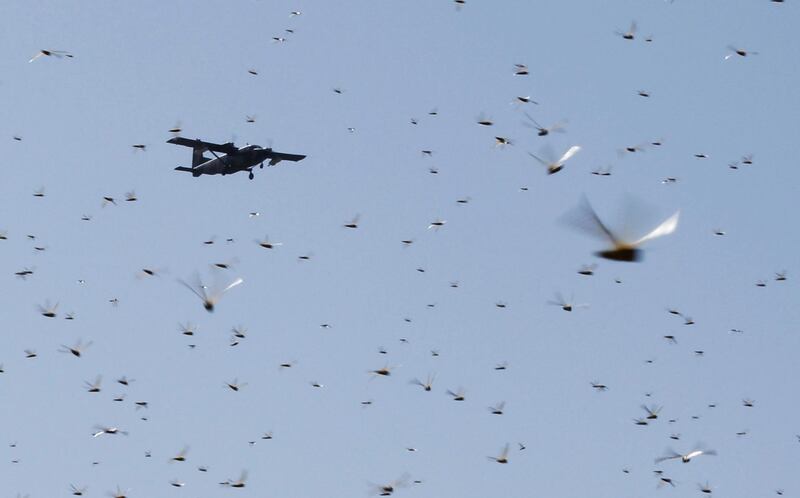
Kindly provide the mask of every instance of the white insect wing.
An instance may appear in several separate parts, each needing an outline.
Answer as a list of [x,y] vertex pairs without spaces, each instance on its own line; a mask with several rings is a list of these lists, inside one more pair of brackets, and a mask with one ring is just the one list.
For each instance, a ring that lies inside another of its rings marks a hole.
[[638,245],[655,238],[670,234],[676,230],[678,224],[680,211],[678,211],[671,216],[650,232],[638,240],[633,243],[633,245]]
[[564,163],[576,154],[582,148],[579,146],[575,145],[566,151],[563,155],[556,163],[560,165]]
[[220,295],[226,292],[236,286],[244,282],[242,278],[238,278],[230,284],[221,291],[219,293]]

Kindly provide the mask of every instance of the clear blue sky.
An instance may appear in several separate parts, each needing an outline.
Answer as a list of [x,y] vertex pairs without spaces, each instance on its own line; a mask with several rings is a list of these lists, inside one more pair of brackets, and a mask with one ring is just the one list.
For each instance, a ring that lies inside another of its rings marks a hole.
[[[407,475],[423,483],[396,490],[396,496],[638,496],[655,493],[698,497],[697,483],[707,481],[726,498],[800,494],[797,377],[800,224],[795,221],[800,175],[795,150],[800,73],[795,66],[800,5],[763,0],[506,2],[432,0],[401,2],[349,1],[5,2],[0,9],[0,149],[4,158],[0,174],[0,275],[4,332],[0,336],[0,492],[5,496],[68,496],[70,483],[90,486],[86,496],[102,496],[119,486],[131,496],[367,496],[371,485]],[[223,177],[193,178],[172,168],[190,163],[191,151],[165,143],[178,121],[186,137],[257,144],[309,156],[302,162]],[[592,256],[603,244],[558,222],[585,193],[607,223],[618,228],[629,218],[641,232],[680,208],[677,232],[650,243],[643,263],[616,263]],[[197,272],[211,280],[210,263],[236,261],[221,279],[243,278],[210,315],[177,280]],[[539,155],[546,144],[558,155],[574,144],[583,149],[552,177],[527,152]],[[685,453],[701,442],[720,454],[691,461],[652,462],[670,447]],[[567,119],[566,132],[540,137],[524,124],[523,110],[545,125]],[[589,306],[569,313],[547,303],[557,291]],[[645,428],[634,425],[643,404],[664,406],[658,418]],[[615,215],[629,193],[652,211]],[[94,342],[80,359],[57,351],[80,340]],[[28,60],[41,49],[69,51],[75,58]],[[129,430],[129,435],[91,437],[97,424]],[[250,476],[243,490],[218,486],[246,469]],[[620,157],[618,149],[660,140],[663,145]],[[47,301],[59,304],[57,318],[44,318],[36,308]],[[724,60],[730,44],[759,54]],[[87,394],[83,382],[103,376],[101,393]],[[678,486],[656,491],[658,468]],[[510,442],[509,465],[488,461]],[[229,346],[232,326],[249,331],[236,347]],[[436,374],[431,393],[409,383]],[[633,41],[618,36],[634,19],[639,26]],[[195,337],[180,335],[179,322],[197,324]],[[727,165],[750,153],[754,163],[733,170]],[[267,251],[254,242],[266,236],[282,245]],[[694,326],[665,311],[672,306],[694,319]],[[455,403],[445,392],[464,388],[467,400]],[[142,267],[162,270],[158,277],[136,278]],[[597,262],[595,276],[579,276],[578,268]],[[486,407],[505,400],[504,415],[492,415]],[[516,96],[530,96],[540,104],[511,105]],[[248,384],[237,393],[224,386],[235,378]],[[496,148],[494,136],[511,137],[512,145]],[[530,75],[516,76],[513,64],[527,64]],[[13,274],[27,266],[35,272],[24,281]],[[187,445],[187,462],[168,461]],[[492,128],[476,125],[479,114],[495,121]],[[127,388],[113,381],[123,375],[136,380]],[[426,229],[436,219],[448,221],[439,231]],[[608,385],[608,392],[594,392],[591,380]],[[393,366],[389,378],[368,373]],[[103,196],[115,197],[118,205],[101,206]],[[612,165],[610,177],[589,174]],[[358,229],[343,228],[358,213]],[[134,189],[139,201],[121,200]]]

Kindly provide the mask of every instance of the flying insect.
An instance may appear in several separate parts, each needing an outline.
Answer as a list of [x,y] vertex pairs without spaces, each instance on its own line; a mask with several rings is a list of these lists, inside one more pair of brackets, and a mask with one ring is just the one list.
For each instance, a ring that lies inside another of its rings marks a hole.
[[706,450],[696,449],[689,452],[685,454],[680,454],[672,449],[668,449],[666,455],[655,459],[655,463],[657,464],[667,460],[676,459],[680,459],[684,463],[689,463],[692,459],[702,455],[715,455],[718,453],[713,450]]
[[198,275],[196,274],[194,286],[182,280],[178,279],[179,284],[180,283],[190,290],[199,298],[203,301],[204,308],[210,313],[214,311],[216,304],[224,293],[243,282],[243,278],[238,278],[229,284],[223,287],[219,282],[210,290],[207,286],[203,284]]
[[642,260],[644,251],[638,247],[647,241],[662,236],[670,234],[677,228],[680,211],[676,212],[645,235],[635,240],[624,240],[612,232],[600,219],[584,195],[577,210],[573,212],[567,221],[576,227],[611,242],[612,248],[596,252],[595,255],[602,258],[618,261],[637,262]]
[[581,149],[581,147],[576,145],[571,147],[557,160],[555,160],[551,149],[545,149],[546,159],[543,159],[529,152],[528,155],[532,157],[547,168],[547,174],[550,175],[554,174],[562,170],[565,163]]

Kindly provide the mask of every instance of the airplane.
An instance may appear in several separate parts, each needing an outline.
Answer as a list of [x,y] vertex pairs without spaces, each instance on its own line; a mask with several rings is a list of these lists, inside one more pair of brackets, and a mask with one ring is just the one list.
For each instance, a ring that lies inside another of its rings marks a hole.
[[[273,166],[282,161],[300,161],[307,156],[275,152],[270,148],[266,148],[256,145],[248,145],[241,148],[237,147],[231,142],[223,144],[218,144],[195,139],[189,139],[181,137],[175,137],[167,141],[167,143],[193,148],[192,167],[179,166],[174,169],[178,171],[191,172],[194,178],[203,175],[214,175],[218,174],[225,175],[247,170],[251,181],[254,177],[253,168],[258,164],[262,169],[267,160],[269,166]],[[215,157],[209,158],[203,155],[207,150]],[[222,156],[217,154],[222,152]]]

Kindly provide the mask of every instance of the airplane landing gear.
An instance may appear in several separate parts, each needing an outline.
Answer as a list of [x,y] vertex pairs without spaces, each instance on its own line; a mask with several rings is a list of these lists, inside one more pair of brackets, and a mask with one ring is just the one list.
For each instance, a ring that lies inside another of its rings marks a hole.
[[252,180],[254,179],[254,175],[252,171],[250,171],[249,174],[249,179]]
[[263,161],[260,165],[260,169],[263,169],[264,165]]

